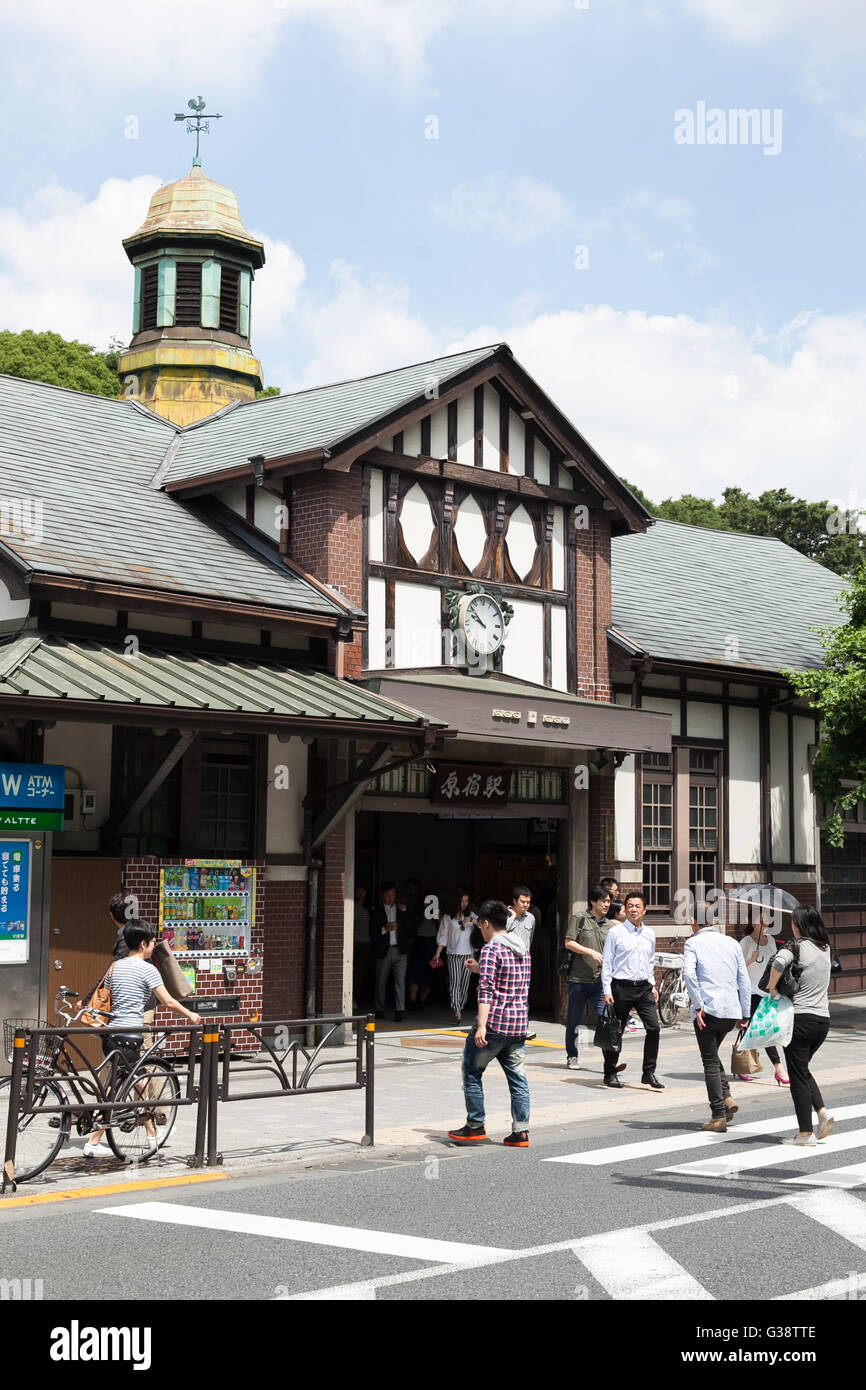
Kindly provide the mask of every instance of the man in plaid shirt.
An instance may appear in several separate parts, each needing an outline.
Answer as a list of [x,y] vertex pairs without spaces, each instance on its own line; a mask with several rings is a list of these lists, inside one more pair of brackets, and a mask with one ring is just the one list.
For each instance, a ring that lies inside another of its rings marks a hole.
[[454,1144],[469,1144],[487,1140],[482,1079],[484,1070],[495,1057],[504,1071],[511,1096],[512,1132],[503,1142],[510,1147],[528,1147],[530,1096],[524,1066],[524,1045],[528,1029],[528,998],[531,964],[525,943],[517,933],[507,931],[508,911],[502,902],[487,899],[479,908],[478,924],[485,941],[478,964],[471,962],[479,976],[477,1024],[466,1038],[462,1067],[463,1085],[468,1120],[462,1128],[449,1131],[448,1136]]

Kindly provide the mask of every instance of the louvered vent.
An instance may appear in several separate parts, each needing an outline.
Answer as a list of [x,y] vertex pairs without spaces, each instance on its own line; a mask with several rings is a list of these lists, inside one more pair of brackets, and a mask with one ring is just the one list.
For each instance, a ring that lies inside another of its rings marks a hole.
[[141,329],[151,329],[157,327],[158,271],[158,267],[155,265],[144,268],[142,275],[141,294]]
[[181,262],[177,264],[175,321],[176,325],[199,326],[201,322],[201,293],[202,271],[201,264],[196,262],[186,263]]
[[238,333],[239,286],[239,270],[223,266],[221,272],[221,286],[219,328],[224,331]]

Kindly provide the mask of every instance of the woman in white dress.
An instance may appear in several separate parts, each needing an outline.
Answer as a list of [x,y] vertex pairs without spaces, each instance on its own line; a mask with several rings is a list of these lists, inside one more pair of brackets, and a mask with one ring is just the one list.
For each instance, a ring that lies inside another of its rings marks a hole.
[[462,1011],[465,1006],[471,978],[470,972],[466,968],[466,961],[474,956],[470,938],[478,916],[470,909],[470,890],[464,885],[458,885],[456,904],[452,913],[443,914],[436,940],[435,960],[441,959],[443,950],[447,950],[450,999],[454,1020],[462,1023]]
[[[751,986],[751,1016],[755,1013],[761,998],[768,992],[760,989],[758,983],[770,962],[776,958],[779,948],[770,932],[768,923],[764,919],[764,914],[758,913],[758,919],[750,931],[739,943],[743,954]],[[779,1086],[788,1086],[790,1082],[784,1071],[778,1049],[774,1047],[768,1047],[766,1051],[768,1059],[773,1064],[775,1080]],[[739,1076],[738,1081],[750,1081],[755,1078],[749,1076]]]

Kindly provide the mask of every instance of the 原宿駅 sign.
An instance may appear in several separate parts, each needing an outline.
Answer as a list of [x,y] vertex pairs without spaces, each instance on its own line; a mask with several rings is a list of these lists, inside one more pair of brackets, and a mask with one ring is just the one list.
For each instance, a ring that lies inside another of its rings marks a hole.
[[439,764],[434,778],[431,799],[434,804],[455,807],[501,807],[507,805],[509,776],[506,771],[489,766],[453,765]]

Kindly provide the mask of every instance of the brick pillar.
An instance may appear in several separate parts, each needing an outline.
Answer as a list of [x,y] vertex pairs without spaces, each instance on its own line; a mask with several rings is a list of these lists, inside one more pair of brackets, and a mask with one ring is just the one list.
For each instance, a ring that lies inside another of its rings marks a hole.
[[598,511],[591,514],[589,527],[575,530],[575,613],[577,694],[588,698],[608,701],[612,699],[608,664],[606,631],[612,619],[610,564],[610,520],[606,513]]
[[[293,480],[291,493],[289,553],[298,564],[316,578],[338,590],[348,600],[363,609],[363,524],[361,467],[357,464],[348,474],[333,472],[302,475]],[[344,674],[350,678],[362,674],[362,648],[360,635],[356,635],[353,642],[344,644]],[[335,642],[329,644],[329,666],[335,668]]]

